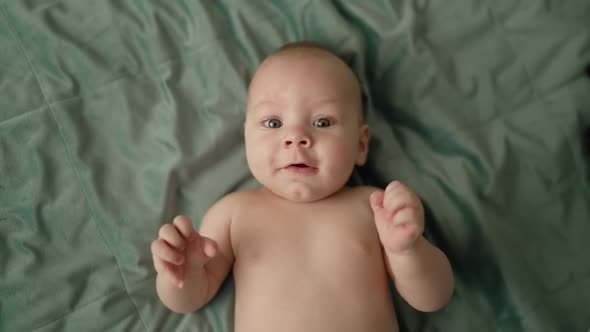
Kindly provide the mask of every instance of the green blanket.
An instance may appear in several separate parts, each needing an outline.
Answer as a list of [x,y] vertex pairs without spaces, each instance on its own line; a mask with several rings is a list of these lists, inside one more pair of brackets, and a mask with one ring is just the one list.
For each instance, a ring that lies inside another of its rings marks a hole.
[[180,213],[193,217],[196,225],[211,204],[228,192],[257,186],[245,163],[242,129],[247,84],[260,59],[285,42],[312,39],[336,50],[358,72],[368,96],[367,117],[373,137],[368,165],[360,170],[362,180],[382,187],[395,178],[407,183],[421,196],[427,208],[427,236],[447,253],[455,271],[456,287],[451,303],[438,313],[416,313],[394,293],[402,331],[585,331],[590,330],[590,266],[587,254],[590,231],[590,164],[582,145],[582,130],[590,124],[590,80],[584,76],[584,67],[590,63],[590,1],[552,1],[378,1],[242,1],[234,0],[152,1],[0,0],[0,331],[232,331],[234,283],[230,277],[214,300],[199,312],[181,316],[166,309],[156,296],[150,245],[161,225]]

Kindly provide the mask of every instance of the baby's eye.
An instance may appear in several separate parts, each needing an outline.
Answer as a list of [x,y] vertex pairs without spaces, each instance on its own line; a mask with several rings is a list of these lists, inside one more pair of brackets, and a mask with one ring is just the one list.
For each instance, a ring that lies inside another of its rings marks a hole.
[[269,128],[278,128],[282,126],[282,122],[280,120],[273,118],[269,119],[264,121],[264,125]]
[[320,128],[323,128],[328,127],[332,125],[332,121],[330,119],[326,118],[320,118],[318,119],[317,119],[313,122],[313,126]]

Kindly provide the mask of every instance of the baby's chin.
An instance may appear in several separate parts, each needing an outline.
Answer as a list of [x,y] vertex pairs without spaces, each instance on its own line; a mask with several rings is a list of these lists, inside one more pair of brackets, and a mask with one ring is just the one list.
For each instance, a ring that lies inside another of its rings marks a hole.
[[285,199],[292,202],[301,203],[308,203],[320,200],[329,196],[336,192],[341,188],[315,188],[306,184],[302,183],[298,183],[294,184],[291,184],[286,187],[282,187],[278,188],[267,187],[272,193]]

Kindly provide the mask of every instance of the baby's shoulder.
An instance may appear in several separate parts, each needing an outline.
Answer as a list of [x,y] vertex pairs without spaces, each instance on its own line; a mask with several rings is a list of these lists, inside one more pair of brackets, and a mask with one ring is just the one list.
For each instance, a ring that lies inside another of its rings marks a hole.
[[373,192],[383,190],[381,189],[373,186],[363,185],[364,186],[359,186],[353,187],[349,190],[355,199],[360,199],[364,200],[365,199],[369,199],[370,196]]
[[338,200],[342,205],[348,209],[352,209],[358,211],[363,211],[365,210],[372,211],[370,205],[370,195],[374,192],[380,190],[379,188],[371,186],[356,186],[354,187],[349,187],[342,193],[341,197],[342,199]]
[[250,206],[256,202],[254,201],[260,200],[260,195],[256,189],[249,190],[245,190],[228,193],[228,194],[224,196],[215,203],[212,208],[226,211],[227,212],[231,212],[241,209],[239,208]]

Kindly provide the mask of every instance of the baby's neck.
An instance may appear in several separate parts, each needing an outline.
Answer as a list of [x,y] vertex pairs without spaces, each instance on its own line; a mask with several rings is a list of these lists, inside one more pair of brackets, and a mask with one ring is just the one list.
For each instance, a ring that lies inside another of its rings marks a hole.
[[267,196],[270,204],[276,203],[277,204],[283,203],[284,204],[316,204],[324,201],[333,199],[338,197],[350,191],[352,187],[345,185],[337,190],[327,195],[315,200],[302,202],[293,200],[272,191],[268,188],[262,185],[258,190],[260,194]]

